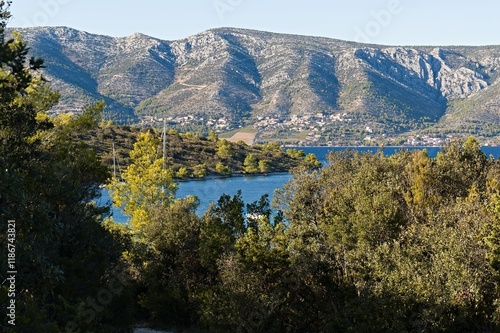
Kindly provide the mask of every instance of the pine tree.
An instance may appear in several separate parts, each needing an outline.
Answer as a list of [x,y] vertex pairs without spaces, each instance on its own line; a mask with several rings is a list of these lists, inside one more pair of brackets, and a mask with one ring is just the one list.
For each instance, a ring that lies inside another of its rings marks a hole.
[[247,155],[244,161],[244,172],[250,174],[259,172],[259,161],[256,156],[250,153],[250,154]]
[[[100,194],[99,185],[103,184],[108,176],[106,169],[93,151],[82,144],[76,142],[76,136],[97,126],[103,105],[87,108],[79,117],[66,116],[55,119],[48,117],[45,113],[58,102],[58,94],[50,90],[39,71],[43,66],[43,60],[28,57],[29,48],[18,33],[14,33],[10,39],[4,30],[10,17],[9,8],[10,2],[0,1],[0,219],[4,221],[15,220],[16,267],[18,271],[16,278],[16,327],[7,327],[5,321],[0,322],[0,330],[5,331],[15,328],[14,332],[58,332],[66,330],[66,325],[76,325],[82,330],[97,331],[108,329],[111,301],[106,311],[95,312],[92,321],[82,321],[80,307],[90,298],[95,297],[108,281],[113,271],[119,267],[119,256],[123,250],[116,237],[101,223],[109,208],[95,206],[94,201]],[[0,240],[0,255],[6,258],[7,245],[3,236]],[[0,278],[4,281],[7,270],[3,261],[0,267]],[[0,292],[2,305],[6,300],[6,290],[3,284]],[[6,235],[7,223],[1,222],[0,232]]]

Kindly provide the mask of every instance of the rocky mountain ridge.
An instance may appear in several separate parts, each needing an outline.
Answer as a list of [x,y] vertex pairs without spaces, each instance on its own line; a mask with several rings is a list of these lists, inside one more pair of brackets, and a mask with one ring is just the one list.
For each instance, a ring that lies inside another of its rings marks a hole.
[[172,122],[211,127],[223,131],[254,124],[262,137],[288,137],[315,136],[326,142],[338,137],[393,136],[418,130],[440,135],[470,131],[486,123],[489,129],[485,136],[494,137],[500,134],[500,46],[468,47],[402,47],[370,45],[325,38],[278,34],[259,31],[229,28],[212,29],[178,41],[166,41],[139,34],[122,38],[94,35],[67,27],[19,29],[36,56],[44,58],[47,66],[45,75],[63,96],[57,112],[75,111],[92,100],[105,99],[108,105],[108,117],[125,122],[151,121],[166,117]]

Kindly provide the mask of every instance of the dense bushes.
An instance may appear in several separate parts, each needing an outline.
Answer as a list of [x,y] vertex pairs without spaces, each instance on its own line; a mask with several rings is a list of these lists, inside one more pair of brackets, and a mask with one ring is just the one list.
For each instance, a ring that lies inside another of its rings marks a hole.
[[[328,167],[311,172],[319,166],[316,159],[293,150],[283,154],[275,145],[260,146],[255,155],[245,154],[247,148],[212,139],[169,133],[180,140],[192,140],[191,152],[210,152],[221,160],[196,160],[181,172],[202,175],[219,165],[220,172],[245,168],[247,172],[275,170],[266,158],[297,155],[306,161],[295,172],[293,180],[278,192],[274,212],[266,197],[245,207],[240,194],[223,197],[201,217],[196,215],[197,198],[175,199],[174,171],[158,154],[159,139],[150,133],[139,134],[122,179],[114,178],[109,186],[116,204],[123,204],[133,223],[123,226],[106,219],[107,210],[93,203],[109,175],[95,152],[77,140],[98,126],[102,104],[86,108],[81,116],[47,117],[44,112],[57,102],[57,96],[46,87],[37,71],[43,63],[37,59],[27,60],[27,46],[17,35],[14,39],[3,38],[0,47],[0,213],[1,220],[0,257],[8,258],[8,220],[15,220],[16,285],[15,296],[4,281],[0,289],[0,303],[5,311],[13,299],[16,304],[16,326],[0,321],[2,332],[129,332],[134,322],[181,331],[189,329],[217,332],[498,332],[500,327],[500,162],[487,159],[474,139],[452,143],[433,160],[424,151],[402,152],[389,156],[348,151],[330,155]],[[0,38],[9,16],[6,3],[0,0]],[[0,276],[6,281],[8,271],[7,260],[1,260]],[[181,146],[172,152],[183,155]]]
[[486,158],[475,140],[471,139],[463,143],[454,142],[432,160],[425,151],[400,152],[392,156],[378,154],[362,154],[352,151],[340,152],[329,156],[329,166],[319,171],[297,170],[292,181],[279,191],[276,204],[278,213],[273,217],[266,197],[248,206],[246,215],[240,196],[224,196],[200,218],[194,214],[195,201],[188,206],[180,202],[161,208],[148,225],[154,233],[145,233],[136,240],[156,250],[153,254],[143,255],[134,265],[140,268],[141,291],[137,296],[152,321],[164,327],[200,327],[212,332],[348,332],[439,332],[443,331],[460,332],[495,331],[499,325],[498,290],[500,253],[499,220],[500,194],[498,162]]

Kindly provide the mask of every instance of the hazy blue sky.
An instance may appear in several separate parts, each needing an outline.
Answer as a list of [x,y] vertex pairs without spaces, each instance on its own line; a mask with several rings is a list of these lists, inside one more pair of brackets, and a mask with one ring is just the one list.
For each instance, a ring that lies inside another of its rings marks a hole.
[[138,32],[168,40],[180,39],[215,27],[238,27],[277,32],[321,36],[355,41],[394,45],[449,45],[454,44],[471,45],[500,44],[500,1],[496,0],[312,0],[181,0],[174,1],[163,0],[14,0],[12,7],[13,18],[10,27],[47,26],[67,26],[93,33],[116,36],[126,36]]

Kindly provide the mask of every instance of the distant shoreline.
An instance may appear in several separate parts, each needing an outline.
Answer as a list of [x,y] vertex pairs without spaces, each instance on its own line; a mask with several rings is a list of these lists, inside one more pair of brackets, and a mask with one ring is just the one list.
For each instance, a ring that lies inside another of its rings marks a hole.
[[[304,148],[372,148],[376,149],[377,148],[381,149],[386,148],[410,148],[414,149],[431,148],[443,148],[446,146],[284,146],[284,148],[299,148],[297,149]],[[500,147],[500,146],[483,146],[486,147]]]
[[[283,147],[286,148],[298,148],[296,149],[305,148],[382,148],[380,149],[387,148],[410,148],[414,149],[431,148],[445,148],[445,146],[444,145],[436,146],[299,146],[287,145]],[[500,146],[494,146],[484,145],[480,147],[483,148],[500,148]]]
[[268,176],[283,175],[290,174],[290,172],[267,172],[269,173],[264,173],[248,174],[238,173],[227,175],[209,175],[202,178],[190,178],[182,179],[174,178],[175,181],[180,182],[204,181],[223,179],[239,177],[263,177]]

